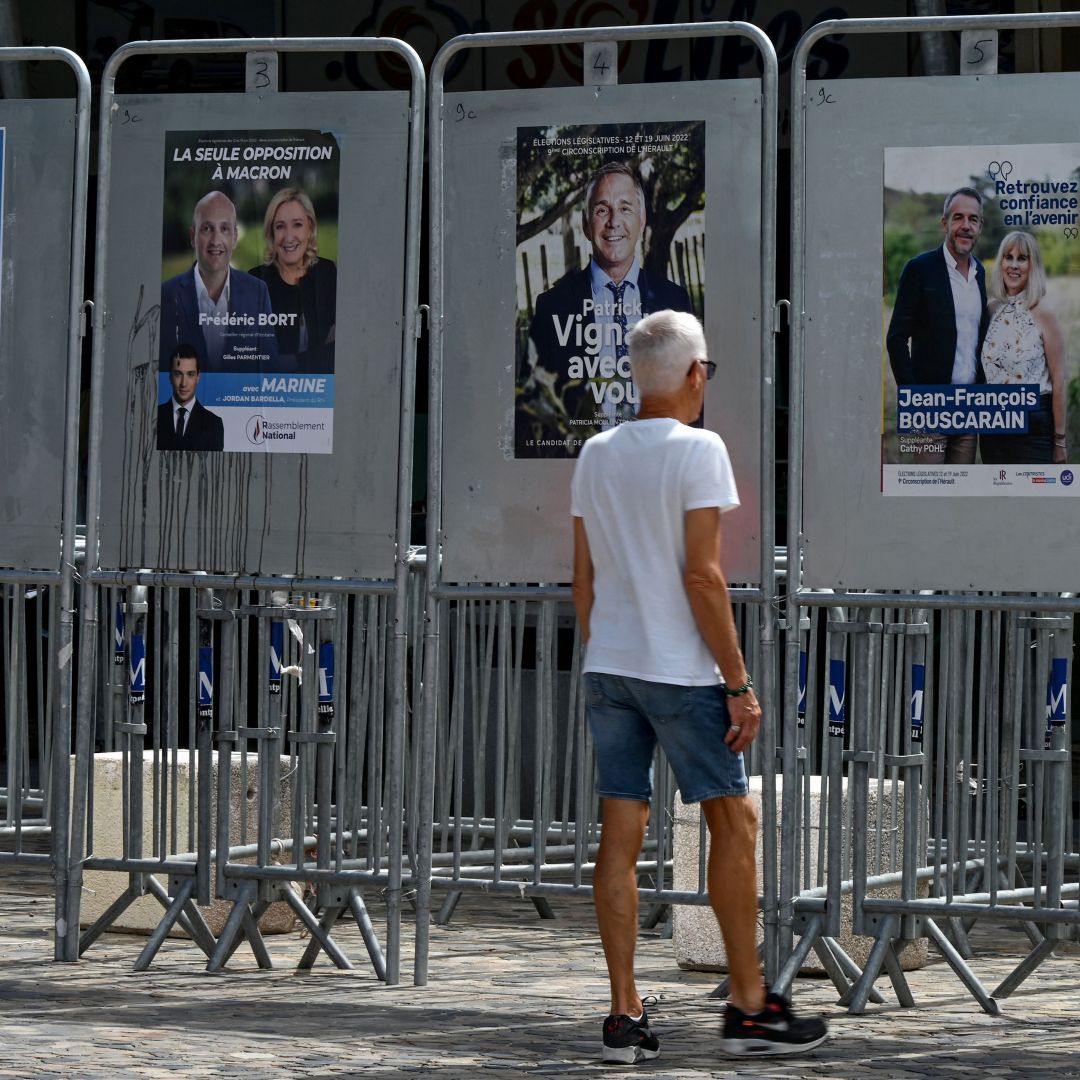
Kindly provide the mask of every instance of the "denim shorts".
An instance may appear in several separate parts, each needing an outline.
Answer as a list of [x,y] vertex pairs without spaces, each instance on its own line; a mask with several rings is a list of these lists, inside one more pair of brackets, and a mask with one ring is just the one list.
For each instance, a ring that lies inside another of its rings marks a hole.
[[597,768],[597,791],[601,797],[649,801],[652,793],[651,768],[655,745],[658,741],[671,765],[684,802],[693,803],[716,797],[745,795],[748,789],[742,754],[732,752],[724,741],[730,725],[726,698],[719,685],[689,686],[661,683],[590,671],[584,675],[586,716],[593,738]]

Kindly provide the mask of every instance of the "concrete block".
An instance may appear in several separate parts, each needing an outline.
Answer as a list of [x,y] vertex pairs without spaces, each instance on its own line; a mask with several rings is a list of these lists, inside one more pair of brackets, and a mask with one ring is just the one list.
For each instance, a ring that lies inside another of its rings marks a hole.
[[[103,857],[120,856],[123,851],[123,778],[121,752],[94,754],[92,854]],[[231,756],[230,795],[230,841],[233,846],[255,842],[259,809],[258,774],[258,754],[248,753],[243,771],[239,752]],[[175,774],[167,755],[159,755],[158,772],[159,783],[164,779],[171,784],[175,775],[175,790],[168,793],[168,837],[175,821],[176,854],[193,850],[195,845],[189,838],[189,811],[197,801],[196,776],[186,750],[177,755]],[[85,873],[79,923],[84,927],[91,925],[127,887],[128,875],[122,872],[89,870]],[[165,911],[156,897],[142,896],[128,907],[110,929],[116,931],[149,934],[160,922]],[[143,763],[143,858],[154,856],[154,752],[146,750]],[[274,836],[283,837],[290,835],[292,794],[289,757],[280,758],[279,809]],[[297,928],[297,919],[289,906],[281,901],[271,904],[259,923],[263,933],[288,933]],[[232,901],[219,899],[199,908],[215,936],[219,934],[233,906]],[[218,755],[213,758],[213,791],[211,812],[216,836],[218,808]],[[240,815],[243,806],[246,817],[246,834],[241,834]],[[169,875],[154,875],[167,888]],[[174,926],[171,936],[187,936]]]
[[[890,873],[902,869],[903,848],[904,784],[899,782],[894,796],[891,782],[886,783],[880,809],[876,782],[871,780],[867,807],[868,866],[870,875]],[[722,937],[711,908],[679,905],[673,908],[673,941],[676,959],[680,967],[692,970],[727,971],[727,960]],[[676,792],[673,846],[674,886],[676,890],[694,891],[698,888],[700,813],[698,805],[684,805]],[[874,939],[852,934],[852,908],[850,896],[844,896],[842,906],[842,933],[836,940],[860,967],[865,965]],[[810,830],[813,849],[816,853],[826,808],[821,805],[821,777],[808,777],[811,793],[811,819],[803,825]],[[919,939],[901,953],[901,965],[904,970],[920,969],[927,961],[927,940]],[[750,793],[760,818],[762,803],[762,777],[753,775],[749,780]],[[763,886],[762,837],[759,829],[756,852],[756,885],[760,896]],[[813,950],[801,970],[802,974],[823,974],[824,970]],[[780,830],[783,778],[778,776],[776,785],[777,829]],[[876,830],[879,812],[883,815],[882,856],[878,864]],[[868,891],[872,897],[894,897],[899,895],[899,886]],[[897,827],[896,862],[892,862],[892,822]],[[920,882],[918,896],[928,895],[928,882]],[[844,811],[847,815],[847,783],[844,779]],[[763,938],[763,927],[759,922],[757,936],[759,944]],[[815,880],[808,887],[822,885],[825,881]]]

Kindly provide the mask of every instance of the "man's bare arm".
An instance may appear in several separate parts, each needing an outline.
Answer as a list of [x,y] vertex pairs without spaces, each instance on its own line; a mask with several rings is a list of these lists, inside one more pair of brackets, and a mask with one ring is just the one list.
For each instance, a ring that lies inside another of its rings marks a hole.
[[[746,684],[747,675],[720,558],[721,538],[720,510],[716,506],[687,511],[685,515],[686,562],[684,584],[697,627],[720,669],[728,686],[733,688]],[[728,700],[733,728],[726,740],[735,752],[745,750],[755,736],[760,722],[761,712],[753,689]]]
[[572,588],[573,601],[581,631],[582,641],[587,643],[589,636],[589,621],[594,600],[593,584],[594,580],[594,570],[583,518],[573,517],[574,548]]

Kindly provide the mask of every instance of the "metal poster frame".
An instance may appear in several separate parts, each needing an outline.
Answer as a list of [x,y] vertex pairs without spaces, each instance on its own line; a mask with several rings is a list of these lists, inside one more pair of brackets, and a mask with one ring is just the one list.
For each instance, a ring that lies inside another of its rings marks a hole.
[[[69,861],[64,889],[58,888],[58,904],[65,903],[64,930],[56,936],[63,960],[76,960],[79,953],[79,905],[85,840],[89,769],[92,749],[99,589],[156,587],[288,590],[393,596],[392,717],[387,759],[391,773],[388,781],[389,863],[386,873],[345,872],[344,878],[385,881],[388,902],[386,982],[398,982],[400,959],[402,820],[407,689],[408,548],[410,532],[415,370],[421,316],[418,304],[420,231],[426,79],[422,63],[410,45],[394,38],[355,37],[270,38],[150,41],[125,44],[112,55],[103,71],[100,107],[99,176],[95,258],[96,282],[91,387],[86,542],[88,572],[81,612],[82,648],[79,655],[77,751]],[[405,216],[400,398],[397,483],[395,572],[392,580],[262,576],[243,574],[156,573],[133,568],[105,571],[98,564],[102,472],[101,447],[104,383],[105,276],[108,240],[112,131],[117,119],[115,83],[120,66],[142,55],[289,53],[389,52],[401,59],[411,72]]]
[[[806,118],[809,106],[807,67],[814,44],[831,35],[1051,29],[1080,26],[1080,12],[1064,13],[828,20],[813,26],[798,42],[792,65],[792,217],[791,262],[792,296],[788,523],[791,534],[785,607],[783,773],[793,782],[806,752],[799,744],[800,655],[815,607],[829,609],[829,631],[842,656],[845,636],[851,636],[854,672],[836,688],[841,711],[845,697],[859,713],[851,718],[854,749],[830,756],[830,782],[837,792],[828,809],[831,823],[840,821],[840,782],[847,762],[849,783],[865,791],[869,763],[875,759],[869,747],[860,745],[867,735],[864,706],[871,692],[863,666],[873,634],[883,631],[877,611],[896,609],[902,621],[884,626],[886,633],[915,634],[913,654],[920,657],[927,651],[928,613],[940,609],[943,616],[978,611],[1017,615],[1036,613],[1074,616],[1080,609],[1080,599],[1074,595],[978,595],[955,590],[937,593],[836,590],[808,587],[803,584],[805,381],[807,215],[808,191]],[[921,934],[932,937],[963,984],[987,1012],[996,1014],[998,1006],[931,919],[979,914],[977,906],[915,900],[915,853],[906,852],[900,899],[867,898],[865,876],[852,882],[843,883],[839,855],[830,859],[826,886],[807,897],[796,896],[798,841],[796,830],[784,829],[780,869],[780,896],[792,897],[780,911],[779,950],[786,961],[779,984],[788,985],[811,948],[838,931],[842,886],[853,886],[856,932],[877,936],[869,961],[843,1002],[859,1013],[874,993],[872,982],[886,965],[902,1004],[913,1004],[891,947]],[[1061,785],[1069,754],[1065,725],[1047,736],[1047,749],[1022,751],[1053,770],[1051,785]],[[886,755],[886,764],[917,785],[928,767],[928,757],[916,743],[910,754]],[[796,821],[799,811],[797,784],[789,781],[783,791],[783,821]],[[1001,997],[1037,965],[1045,951],[1029,956],[997,992]],[[909,836],[919,834],[920,811],[915,799],[908,798],[905,810]],[[1064,836],[1064,807],[1051,808],[1051,829]],[[1037,917],[1065,922],[1064,914],[1043,904]],[[798,947],[794,947],[795,932],[803,935]],[[909,674],[905,687],[909,697],[912,688]],[[1011,909],[995,907],[1004,916]]]
[[52,843],[51,855],[37,856],[16,850],[14,861],[50,861],[56,876],[55,942],[58,960],[61,940],[65,933],[63,883],[66,875],[69,813],[69,763],[72,716],[72,657],[74,646],[76,559],[76,528],[78,497],[81,346],[84,333],[84,274],[90,152],[91,80],[82,58],[64,47],[0,47],[0,63],[53,61],[65,63],[76,79],[74,158],[67,319],[67,372],[65,396],[61,547],[57,554],[58,570],[25,572],[6,570],[0,572],[0,583],[24,585],[60,585],[58,638],[50,651],[58,678],[52,746],[51,777],[53,802],[50,810]]
[[[777,180],[777,108],[778,62],[770,39],[760,28],[743,21],[462,35],[446,43],[435,57],[430,74],[430,294],[431,314],[426,586],[428,601],[425,615],[423,719],[419,785],[420,802],[417,863],[416,985],[427,984],[429,932],[427,914],[431,888],[433,799],[438,701],[435,691],[439,666],[439,609],[441,602],[471,598],[494,599],[535,599],[552,603],[570,598],[569,588],[555,585],[451,585],[441,582],[441,544],[444,342],[444,216],[447,212],[444,167],[445,128],[444,83],[453,56],[466,49],[621,42],[739,36],[751,40],[762,58],[761,99],[760,312],[761,443],[760,450],[760,584],[758,588],[732,589],[732,598],[759,606],[760,684],[764,716],[761,733],[762,746],[772,746],[776,733],[774,704],[776,692],[776,614],[771,603],[776,588],[774,484],[775,334],[778,330],[775,290],[775,215]],[[775,776],[769,768],[764,769],[765,822],[764,827],[767,956],[776,935],[770,898],[775,896],[775,829],[770,827],[775,801]],[[541,884],[530,895],[543,892]]]

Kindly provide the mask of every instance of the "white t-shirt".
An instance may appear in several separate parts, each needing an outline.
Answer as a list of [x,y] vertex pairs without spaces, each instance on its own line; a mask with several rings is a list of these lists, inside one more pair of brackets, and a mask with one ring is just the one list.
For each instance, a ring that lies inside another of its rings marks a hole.
[[583,518],[594,568],[594,598],[584,670],[681,685],[712,685],[719,679],[716,664],[696,625],[684,585],[685,557],[684,515],[688,510],[715,506],[726,512],[739,504],[732,468],[723,440],[715,433],[684,425],[671,418],[635,420],[587,440],[577,463],[572,486],[571,514]]

